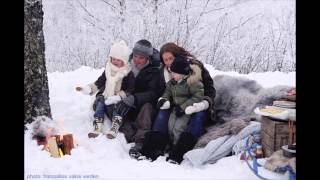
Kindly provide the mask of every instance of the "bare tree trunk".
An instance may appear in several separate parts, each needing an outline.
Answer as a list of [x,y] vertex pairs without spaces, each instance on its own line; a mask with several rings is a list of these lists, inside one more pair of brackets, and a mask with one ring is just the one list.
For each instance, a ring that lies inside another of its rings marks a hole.
[[25,74],[24,81],[24,123],[31,123],[35,117],[40,116],[46,116],[51,118],[51,111],[49,101],[49,92],[48,83],[47,72],[45,64],[45,48],[43,30],[43,21],[42,0],[25,0],[24,9],[24,40],[25,44],[24,49],[24,70]]

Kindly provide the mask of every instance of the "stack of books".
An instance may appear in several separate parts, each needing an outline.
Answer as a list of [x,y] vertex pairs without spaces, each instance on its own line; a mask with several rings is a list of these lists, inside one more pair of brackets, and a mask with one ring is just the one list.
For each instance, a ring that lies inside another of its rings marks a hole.
[[296,107],[296,102],[291,101],[279,100],[280,101],[275,101],[273,102],[273,106],[282,108],[295,109]]

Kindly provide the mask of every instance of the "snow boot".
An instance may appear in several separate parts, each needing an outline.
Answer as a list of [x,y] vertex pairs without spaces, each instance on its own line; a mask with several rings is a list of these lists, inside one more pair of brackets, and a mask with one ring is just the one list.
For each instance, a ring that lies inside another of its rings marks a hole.
[[139,157],[143,155],[140,153],[140,152],[142,148],[142,143],[136,143],[135,146],[131,147],[129,151],[129,153],[130,157],[135,159],[139,160]]
[[173,147],[170,153],[169,152],[169,156],[166,160],[171,163],[175,164],[179,164],[181,163],[183,159],[183,155],[190,150],[192,150],[195,145],[197,141],[197,140],[192,134],[187,132],[183,132],[180,136],[178,142]]
[[111,128],[107,133],[107,135],[106,133],[107,138],[112,139],[114,139],[117,135],[120,127],[122,123],[122,117],[120,116],[114,116],[112,119],[112,123]]
[[145,139],[144,139],[142,147],[140,153],[144,156],[151,159],[151,161],[152,161],[156,160],[159,156],[164,155],[164,151],[166,146],[168,143],[168,139],[166,136],[159,132],[155,131],[150,131],[145,134]]
[[104,118],[95,118],[95,120],[93,122],[93,126],[94,130],[92,132],[88,133],[88,137],[90,138],[94,138],[98,136],[99,136],[99,133],[100,135],[102,131],[103,119]]

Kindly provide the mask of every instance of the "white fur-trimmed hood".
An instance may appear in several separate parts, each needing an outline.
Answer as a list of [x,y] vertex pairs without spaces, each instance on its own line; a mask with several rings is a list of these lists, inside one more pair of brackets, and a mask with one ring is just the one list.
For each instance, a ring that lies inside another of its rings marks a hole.
[[202,72],[201,68],[197,65],[195,64],[191,64],[190,67],[192,71],[191,75],[187,78],[187,82],[189,86],[190,85],[197,82],[202,81],[202,75],[201,77]]

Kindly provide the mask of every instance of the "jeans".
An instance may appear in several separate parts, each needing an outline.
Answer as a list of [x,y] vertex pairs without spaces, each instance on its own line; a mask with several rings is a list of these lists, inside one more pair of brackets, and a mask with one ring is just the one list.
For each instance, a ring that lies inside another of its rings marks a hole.
[[186,132],[188,132],[192,134],[195,138],[199,138],[204,132],[204,123],[206,116],[206,112],[204,111],[199,111],[201,112],[193,113],[191,116]]
[[103,96],[100,96],[96,98],[96,104],[95,109],[94,118],[100,118],[104,119],[104,114],[106,113],[109,118],[111,118],[115,116],[119,116],[123,117],[128,113],[131,108],[131,107],[127,105],[122,101],[118,102],[117,104],[105,105],[104,98]]
[[169,134],[168,133],[168,123],[171,111],[170,109],[165,109],[167,110],[159,110],[159,111],[155,120],[153,126],[152,130],[154,131],[158,131],[165,135]]
[[[201,112],[193,113],[191,116],[189,121],[188,126],[185,132],[188,132],[192,134],[195,138],[199,138],[204,132],[204,123],[206,116],[206,112],[204,111],[199,111]],[[158,114],[153,125],[152,131],[158,131],[165,135],[168,135],[168,123],[171,111],[172,110],[168,109],[166,110],[159,110]]]
[[102,101],[97,101],[96,106],[95,112],[94,114],[94,118],[96,118],[103,119],[104,117],[105,110],[106,106],[104,102]]

